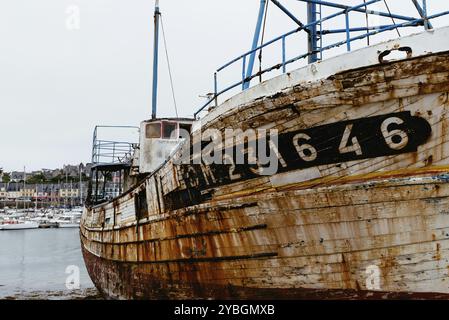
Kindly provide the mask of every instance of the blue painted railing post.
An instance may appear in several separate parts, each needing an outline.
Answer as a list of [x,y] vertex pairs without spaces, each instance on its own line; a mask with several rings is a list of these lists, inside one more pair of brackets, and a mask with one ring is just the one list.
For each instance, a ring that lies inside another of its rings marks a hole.
[[242,61],[242,90],[243,90],[247,89],[245,87],[246,69],[246,56],[247,55],[243,56]]
[[282,37],[282,72],[285,73],[286,73],[286,42],[285,37],[286,36]]
[[158,77],[158,48],[159,40],[158,42],[159,36],[159,21],[160,15],[159,4],[159,0],[156,0],[155,6],[154,19],[154,44],[153,67],[153,77],[152,100],[152,119],[156,119],[157,109],[157,97]]
[[348,52],[351,51],[351,44],[350,27],[349,16],[349,12],[346,12],[345,14],[346,28],[347,46],[347,50]]
[[429,22],[427,10],[427,4],[426,0],[422,0],[422,7],[420,4],[418,1],[419,0],[412,0],[412,1],[421,17],[423,20],[424,27],[426,30],[433,29],[433,27],[431,23]]
[[316,3],[311,2],[307,2],[307,24],[309,25],[308,44],[308,51],[310,55],[309,54],[308,61],[309,63],[313,63],[317,61],[318,59],[317,52],[316,52],[318,40],[317,39],[317,28],[316,24],[310,25],[318,20],[317,19]]
[[427,15],[427,2],[426,0],[422,0],[423,4],[423,11],[424,21],[424,25],[426,30],[430,29],[428,20]]
[[[254,51],[258,46],[263,20],[267,0],[260,0],[260,5],[257,23],[256,26],[255,32],[252,45],[252,51],[253,51],[250,56],[247,70],[245,79],[246,78],[253,76],[252,75],[255,59],[257,51]],[[243,82],[243,90],[245,90],[249,88],[250,84],[250,80]]]
[[214,95],[215,107],[219,106],[218,105],[218,85],[217,72],[215,72],[214,75]]

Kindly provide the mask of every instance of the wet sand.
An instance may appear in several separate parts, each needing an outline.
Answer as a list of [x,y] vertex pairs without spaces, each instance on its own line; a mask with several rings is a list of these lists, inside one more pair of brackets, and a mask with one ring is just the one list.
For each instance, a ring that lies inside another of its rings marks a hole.
[[67,291],[35,291],[17,294],[7,296],[0,298],[0,300],[104,300],[103,298],[95,288],[90,288],[88,289],[77,290]]

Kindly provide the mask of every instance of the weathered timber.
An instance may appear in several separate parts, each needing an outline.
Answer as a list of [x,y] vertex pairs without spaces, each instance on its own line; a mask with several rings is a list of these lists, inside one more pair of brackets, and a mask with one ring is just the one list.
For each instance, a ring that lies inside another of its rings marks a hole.
[[[279,134],[279,170],[271,176],[259,175],[250,166],[176,164],[182,151],[176,151],[165,164],[125,194],[108,203],[86,208],[80,230],[83,253],[89,273],[99,290],[108,297],[121,299],[246,298],[274,299],[279,298],[298,299],[449,298],[449,52],[442,51],[417,55],[407,59],[342,71],[323,78],[302,81],[273,92],[268,89],[283,81],[288,84],[290,75],[268,81],[215,109],[192,135],[199,135],[207,129],[276,129]],[[294,142],[297,135],[310,137],[311,154],[301,153]],[[146,193],[147,212],[136,214],[135,199],[141,191]],[[339,60],[350,59],[355,53],[348,53]],[[443,32],[439,41],[448,41]],[[232,146],[238,141],[225,141]]]

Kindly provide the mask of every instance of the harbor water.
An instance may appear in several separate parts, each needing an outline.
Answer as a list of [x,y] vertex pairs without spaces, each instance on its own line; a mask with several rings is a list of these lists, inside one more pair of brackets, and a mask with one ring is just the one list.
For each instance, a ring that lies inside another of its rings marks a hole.
[[63,228],[61,229],[42,229],[7,231],[0,231],[0,299],[95,299],[99,298],[98,294],[87,273],[81,252],[78,228]]

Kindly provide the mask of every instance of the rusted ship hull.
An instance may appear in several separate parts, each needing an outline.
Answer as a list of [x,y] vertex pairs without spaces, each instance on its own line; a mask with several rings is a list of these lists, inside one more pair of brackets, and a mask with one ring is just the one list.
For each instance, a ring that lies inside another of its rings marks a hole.
[[[196,165],[180,165],[175,162],[178,153],[140,184],[112,202],[86,209],[82,219],[81,236],[83,253],[89,273],[99,290],[111,298],[171,299],[194,298],[264,298],[271,299],[294,298],[447,298],[449,293],[449,140],[447,129],[449,124],[449,52],[439,52],[342,72],[314,81],[297,83],[277,92],[252,98],[231,108],[226,105],[207,118],[201,130],[233,128],[247,129],[263,127],[279,131],[278,173],[268,176],[258,176],[249,168]],[[297,143],[297,136],[307,137],[309,152]],[[144,212],[137,206],[143,194],[146,204]]]
[[[411,299],[445,299],[449,299],[449,294],[433,292],[402,292],[392,291],[388,292],[357,289],[318,289],[296,288],[257,288],[251,287],[213,284],[207,285],[188,282],[171,282],[152,276],[148,272],[149,268],[144,266],[131,263],[116,262],[98,257],[83,249],[83,255],[95,283],[104,284],[97,287],[104,297],[111,299],[212,299],[225,299],[290,300],[357,300],[361,299],[366,300],[394,299],[398,300]],[[119,281],[123,289],[119,290],[113,288],[111,281]],[[115,280],[107,274],[119,276]],[[130,288],[126,293],[124,288]],[[199,263],[197,267],[202,267]]]
[[373,186],[373,182],[331,188],[334,190],[292,190],[273,193],[261,200],[257,194],[242,199],[222,201],[213,209],[205,207],[179,212],[173,216],[139,226],[138,234],[135,226],[121,228],[114,233],[82,230],[83,253],[89,272],[98,288],[108,296],[116,298],[272,298],[354,298],[366,296],[366,267],[376,265],[380,270],[382,291],[371,297],[379,297],[389,292],[389,297],[413,297],[438,296],[431,292],[447,292],[448,271],[447,250],[449,243],[449,229],[447,215],[449,200],[449,188],[445,176],[436,174],[428,177],[429,183],[410,183],[410,179],[404,177],[394,184],[383,181]]

